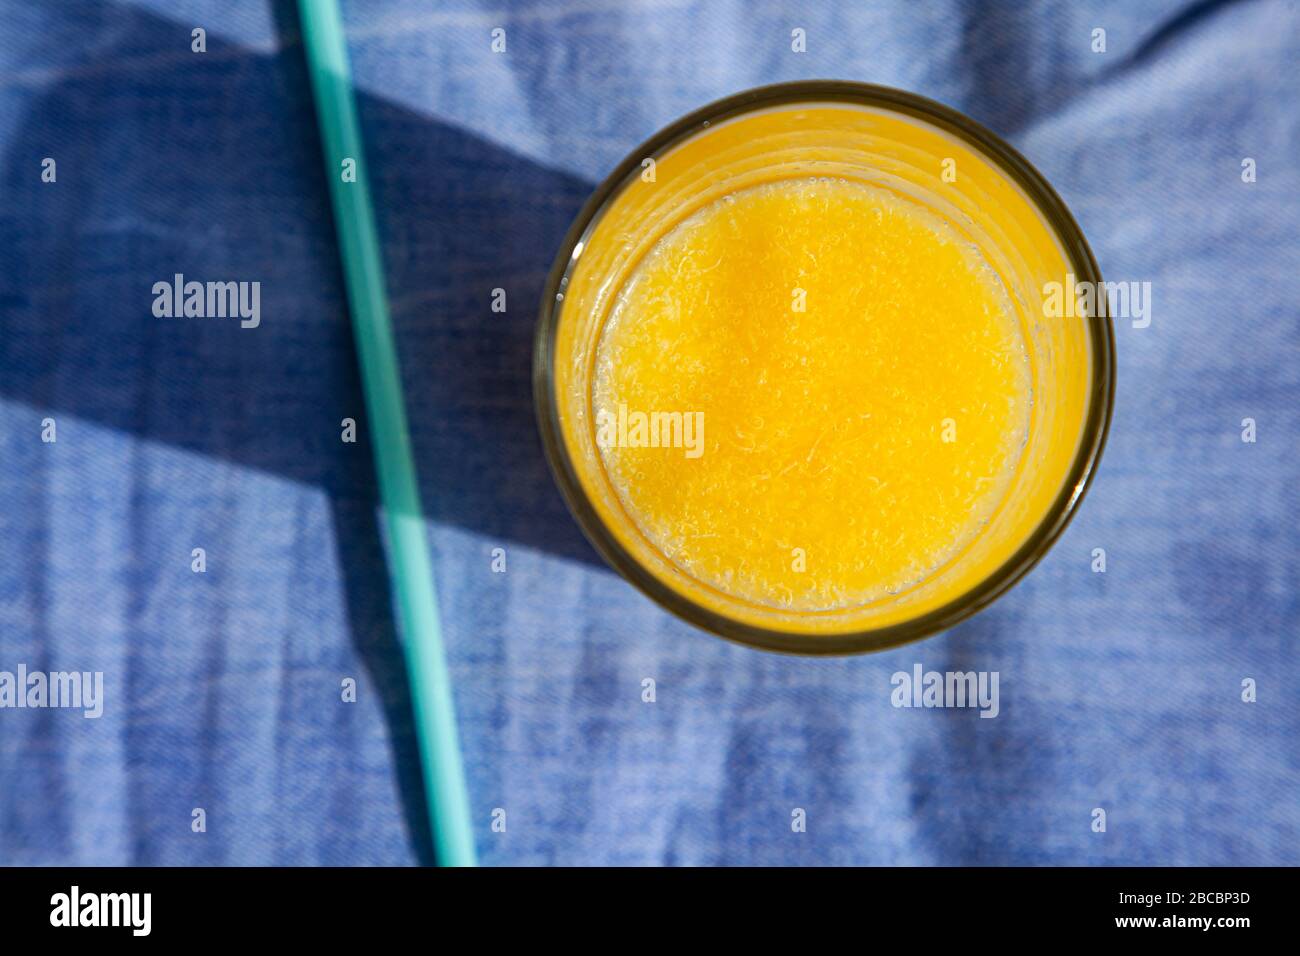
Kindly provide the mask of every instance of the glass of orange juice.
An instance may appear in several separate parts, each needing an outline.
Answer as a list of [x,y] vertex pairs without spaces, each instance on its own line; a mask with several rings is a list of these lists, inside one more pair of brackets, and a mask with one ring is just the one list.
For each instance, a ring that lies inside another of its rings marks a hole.
[[995,600],[1040,560],[1075,512],[1100,458],[1114,399],[1114,342],[1105,310],[1049,319],[1042,303],[1051,284],[1101,282],[1096,262],[1064,203],[1026,160],[996,136],[953,110],[910,93],[853,82],[814,81],[758,88],[712,104],[667,127],[625,159],[589,200],[565,240],[544,293],[535,354],[535,398],[544,446],[561,490],[586,534],[613,567],[666,609],[718,635],[762,648],[799,653],[850,653],[886,648],[948,628]]

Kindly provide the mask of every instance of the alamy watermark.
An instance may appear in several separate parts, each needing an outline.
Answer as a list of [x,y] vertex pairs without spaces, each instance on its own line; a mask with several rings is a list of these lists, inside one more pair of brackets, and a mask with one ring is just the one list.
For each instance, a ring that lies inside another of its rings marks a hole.
[[213,318],[239,317],[241,328],[257,328],[260,324],[260,281],[185,281],[183,273],[176,273],[171,282],[159,281],[153,284],[153,315],[162,318],[184,317]]
[[600,448],[683,448],[686,458],[700,458],[704,449],[704,415],[703,411],[689,412],[655,412],[629,411],[627,405],[620,403],[616,412],[601,408],[596,414],[597,444]]
[[900,671],[894,673],[890,681],[894,688],[891,694],[891,703],[896,708],[979,708],[981,718],[996,718],[1000,712],[999,689],[999,671],[943,672],[925,671],[920,663],[915,663],[911,673]]
[[68,893],[56,893],[51,898],[50,925],[54,927],[121,927],[131,929],[133,935],[139,937],[150,935],[152,894],[148,892],[99,893],[82,892],[78,885],[72,885]]
[[84,718],[97,719],[103,714],[103,672],[28,671],[25,665],[19,664],[16,672],[0,671],[0,709],[47,708],[82,709]]
[[1109,318],[1131,318],[1133,328],[1143,329],[1150,326],[1152,317],[1152,282],[1122,281],[1078,281],[1072,273],[1066,275],[1064,282],[1048,281],[1043,288],[1043,315],[1049,318],[1091,317],[1098,314],[1097,304],[1105,300]]

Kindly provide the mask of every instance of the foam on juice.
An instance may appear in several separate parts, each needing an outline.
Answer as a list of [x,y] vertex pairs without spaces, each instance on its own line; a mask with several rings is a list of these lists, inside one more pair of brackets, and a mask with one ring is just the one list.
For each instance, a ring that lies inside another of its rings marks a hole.
[[625,509],[643,534],[686,573],[727,593],[762,604],[807,611],[856,605],[905,588],[948,560],[974,536],[1000,502],[1024,442],[1032,399],[1028,361],[1012,305],[997,275],[951,226],[925,208],[884,189],[846,180],[798,178],[758,186],[724,197],[678,225],[652,248],[620,292],[599,342],[592,396],[593,419],[636,413],[703,413],[703,440],[697,456],[685,448],[638,446],[634,439],[601,443],[602,462]]

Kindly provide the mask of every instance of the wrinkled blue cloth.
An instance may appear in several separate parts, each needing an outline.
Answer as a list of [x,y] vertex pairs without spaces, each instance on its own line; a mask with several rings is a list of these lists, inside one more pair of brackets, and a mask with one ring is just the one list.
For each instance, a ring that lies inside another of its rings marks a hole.
[[[986,4],[711,2],[360,0],[344,5],[455,683],[478,845],[487,864],[1300,864],[1299,325],[1300,10],[1291,1]],[[103,717],[62,709],[0,709],[0,864],[378,864],[431,862],[407,697],[375,514],[376,488],[301,43],[290,7],[211,1],[0,3],[0,669],[103,671]],[[1108,278],[1153,283],[1151,327],[1118,323],[1119,380],[1114,424],[1099,475],[1078,517],[1041,566],[995,606],[944,635],[874,657],[814,660],[768,655],[715,640],[664,614],[601,563],[566,512],[544,463],[530,405],[531,334],[544,275],[580,202],[628,150],[680,114],[744,87],[800,77],[841,77],[907,88],[953,105],[1005,136],[1045,173],[1075,212]],[[999,671],[1001,715],[892,707],[890,675],[920,662],[928,670]],[[152,285],[180,273],[190,279],[261,282],[261,323],[154,316]],[[357,419],[359,442],[341,441],[342,419]],[[791,51],[792,29],[806,30],[806,53]],[[507,290],[507,312],[492,311],[493,289]]]

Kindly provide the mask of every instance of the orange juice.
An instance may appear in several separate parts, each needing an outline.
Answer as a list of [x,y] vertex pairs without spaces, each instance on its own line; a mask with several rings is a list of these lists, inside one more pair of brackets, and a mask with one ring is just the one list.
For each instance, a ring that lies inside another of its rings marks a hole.
[[665,607],[714,632],[759,646],[806,652],[868,650],[931,633],[986,605],[1025,573],[1057,537],[1079,502],[1105,439],[1113,386],[1113,339],[1104,316],[1046,319],[1041,289],[1070,275],[1099,279],[1091,254],[1060,200],[1026,162],[993,135],[937,104],[884,88],[821,81],[752,91],[721,102],[664,130],[619,168],[580,217],[552,273],[539,329],[535,384],[543,441],[561,488],[588,535],[614,567]]
[[598,416],[623,409],[696,413],[705,427],[698,455],[604,441],[603,459],[624,506],[650,540],[689,574],[728,592],[775,606],[821,610],[867,601],[900,590],[932,570],[972,537],[1003,495],[1023,444],[1032,398],[1027,356],[1006,292],[978,253],[935,216],[878,188],[831,179],[798,178],[750,188],[715,201],[662,237],[628,280],[606,325],[598,350],[593,403]]

